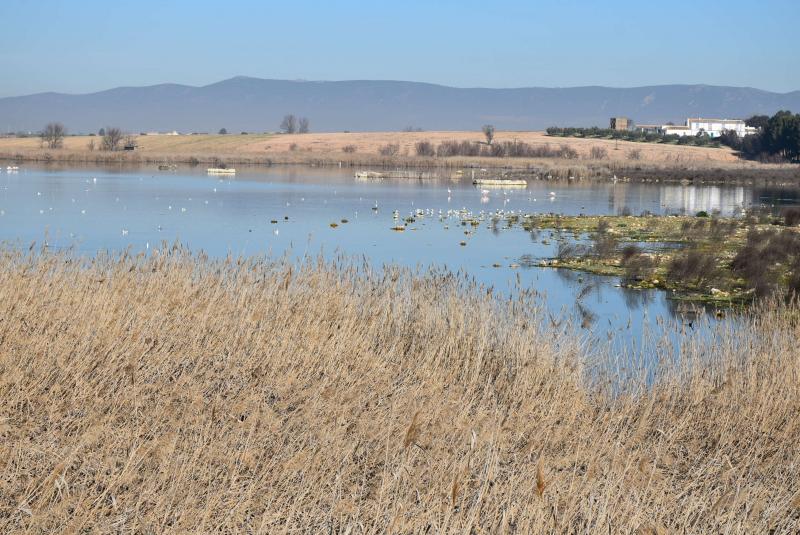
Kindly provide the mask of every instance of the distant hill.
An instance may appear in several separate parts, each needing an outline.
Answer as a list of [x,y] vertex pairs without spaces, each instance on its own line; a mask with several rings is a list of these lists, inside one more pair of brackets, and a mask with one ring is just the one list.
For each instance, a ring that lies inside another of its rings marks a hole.
[[231,79],[200,87],[170,84],[141,87],[122,87],[90,94],[73,95],[56,93],[0,98],[0,131],[39,130],[49,121],[62,121],[71,132],[96,132],[101,126],[114,125],[132,132],[154,131],[215,132],[224,127],[230,132],[276,130],[282,117],[288,113],[309,117],[312,131],[388,131],[412,127],[430,130],[475,130],[487,122],[505,130],[539,130],[551,126],[607,126],[609,117],[618,115],[630,117],[639,124],[683,121],[688,116],[743,118],[756,113],[771,114],[780,109],[800,110],[800,91],[781,94],[750,88],[697,85],[669,85],[629,88],[592,87],[495,89],[449,87],[424,83],[393,81],[349,81],[331,82],[291,81],[236,77]]

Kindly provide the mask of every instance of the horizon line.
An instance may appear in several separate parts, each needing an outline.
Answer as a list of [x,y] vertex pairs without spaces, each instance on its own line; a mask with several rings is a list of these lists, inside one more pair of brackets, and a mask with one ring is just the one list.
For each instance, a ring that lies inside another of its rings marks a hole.
[[667,83],[630,86],[615,86],[594,84],[567,86],[538,86],[534,85],[509,87],[469,86],[457,86],[431,82],[393,79],[367,79],[316,80],[297,78],[293,79],[283,78],[267,78],[245,75],[236,75],[231,77],[208,83],[195,85],[186,83],[174,82],[164,82],[139,85],[121,85],[98,90],[82,92],[69,92],[53,90],[14,95],[0,96],[0,99],[19,98],[46,95],[85,96],[123,89],[142,89],[163,86],[175,86],[196,89],[201,89],[240,79],[273,82],[320,84],[359,83],[387,83],[425,85],[458,90],[486,90],[515,91],[535,89],[555,90],[596,89],[633,90],[639,89],[665,87],[699,87],[741,89],[759,91],[779,95],[789,95],[800,91],[799,89],[783,92],[742,85],[727,85],[700,83]]

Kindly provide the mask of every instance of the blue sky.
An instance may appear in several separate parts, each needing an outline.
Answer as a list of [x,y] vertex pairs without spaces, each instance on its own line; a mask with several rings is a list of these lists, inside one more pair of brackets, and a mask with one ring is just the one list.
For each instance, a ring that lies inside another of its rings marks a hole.
[[781,92],[800,89],[800,0],[655,1],[477,1],[468,0],[381,2],[238,1],[216,2],[165,0],[134,0],[130,2],[46,0],[0,0],[0,97],[44,91],[87,92],[123,85],[145,85],[167,82],[201,85],[238,75],[268,78],[321,80],[382,79],[423,81],[465,87],[497,87],[603,85],[621,87],[671,83],[697,83],[756,87]]

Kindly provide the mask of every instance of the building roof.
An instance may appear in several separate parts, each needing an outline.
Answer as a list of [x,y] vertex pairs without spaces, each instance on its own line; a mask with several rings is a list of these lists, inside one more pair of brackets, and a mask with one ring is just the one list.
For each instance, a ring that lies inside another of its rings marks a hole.
[[686,122],[709,122],[732,123],[744,123],[744,120],[738,119],[727,119],[705,118],[688,118]]
[[690,126],[678,125],[665,125],[661,128],[668,129],[673,129],[690,130]]

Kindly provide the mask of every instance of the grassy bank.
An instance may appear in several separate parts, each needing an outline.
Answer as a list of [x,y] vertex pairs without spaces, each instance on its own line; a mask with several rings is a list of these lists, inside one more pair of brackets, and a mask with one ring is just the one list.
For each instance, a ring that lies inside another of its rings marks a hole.
[[612,396],[613,376],[595,375],[597,363],[574,338],[545,322],[534,298],[524,293],[510,302],[449,273],[372,272],[361,266],[310,263],[302,267],[258,259],[213,261],[174,249],[143,257],[74,258],[64,254],[0,252],[0,469],[0,527],[4,531],[199,532],[220,531],[410,532],[626,532],[657,533],[758,532],[791,533],[800,529],[800,492],[797,488],[800,396],[797,309],[773,307],[706,342],[687,340],[678,365],[660,368],[650,390],[634,379]]
[[[476,132],[365,132],[289,135],[262,134],[229,135],[138,136],[136,150],[111,152],[89,149],[92,143],[97,147],[98,137],[82,136],[66,137],[61,149],[42,149],[37,138],[0,138],[0,159],[12,161],[151,165],[164,164],[217,165],[298,165],[388,168],[419,168],[448,170],[466,168],[509,169],[527,172],[554,174],[560,177],[603,177],[620,176],[673,179],[714,178],[724,179],[800,178],[798,166],[763,164],[741,161],[731,150],[667,145],[656,145],[606,140],[567,138],[556,141],[540,132],[498,132],[492,147],[510,149],[509,155],[489,158],[484,154],[496,152],[487,146],[481,134]],[[459,148],[456,152],[442,150],[447,147]],[[420,146],[428,147],[428,151],[420,152]]]
[[509,166],[523,168],[548,162],[554,165],[606,165],[614,167],[634,167],[738,168],[765,169],[771,166],[740,160],[732,150],[657,144],[649,144],[603,139],[553,138],[541,132],[497,132],[492,145],[487,145],[481,132],[353,132],[286,135],[271,134],[217,135],[138,136],[136,151],[98,151],[100,140],[97,136],[71,136],[64,138],[63,147],[58,149],[44,149],[38,138],[0,138],[0,158],[23,160],[87,162],[105,163],[118,161],[161,163],[211,163],[217,159],[228,163],[334,165],[375,166],[416,165],[442,167],[463,167],[466,163],[497,168]]

